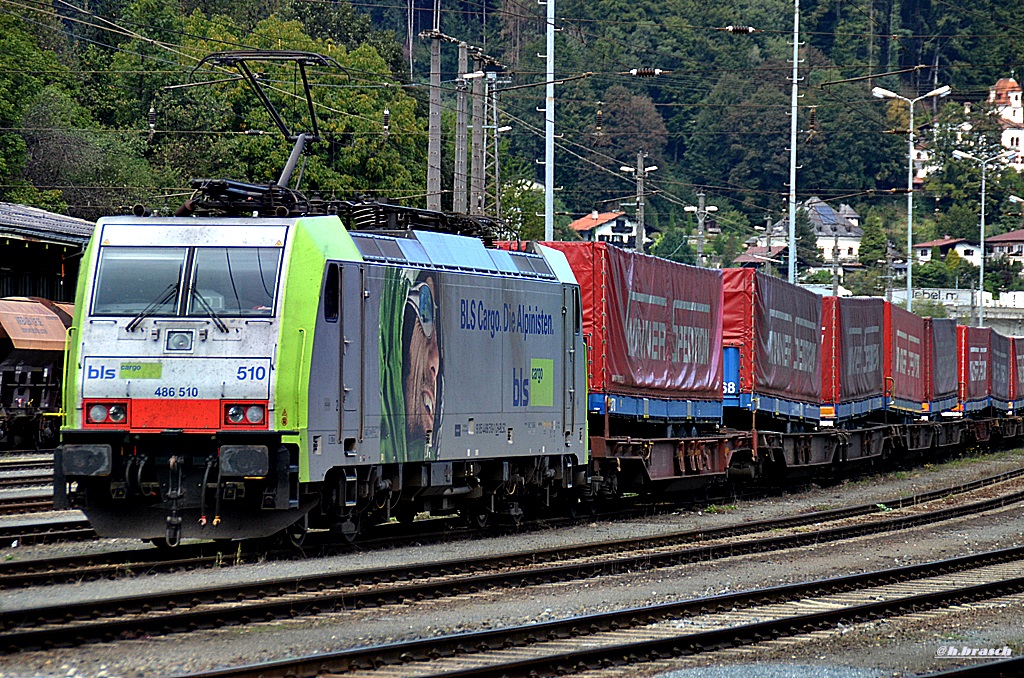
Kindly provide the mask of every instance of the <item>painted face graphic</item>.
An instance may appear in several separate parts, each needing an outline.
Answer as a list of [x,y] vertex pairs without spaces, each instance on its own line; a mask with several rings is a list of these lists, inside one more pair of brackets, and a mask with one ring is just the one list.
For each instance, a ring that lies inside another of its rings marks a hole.
[[405,393],[407,434],[409,439],[426,438],[426,431],[433,431],[437,404],[437,388],[440,357],[436,327],[438,309],[435,299],[434,279],[429,277],[412,287],[406,301],[407,309],[413,312],[416,320],[408,346],[406,379],[404,385]]

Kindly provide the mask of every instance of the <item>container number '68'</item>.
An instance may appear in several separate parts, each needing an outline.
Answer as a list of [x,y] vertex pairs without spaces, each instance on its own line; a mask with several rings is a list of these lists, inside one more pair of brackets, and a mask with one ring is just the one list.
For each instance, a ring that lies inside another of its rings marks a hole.
[[263,366],[250,366],[248,367],[238,367],[237,374],[237,379],[241,381],[249,380],[250,381],[261,381],[267,378],[267,369]]

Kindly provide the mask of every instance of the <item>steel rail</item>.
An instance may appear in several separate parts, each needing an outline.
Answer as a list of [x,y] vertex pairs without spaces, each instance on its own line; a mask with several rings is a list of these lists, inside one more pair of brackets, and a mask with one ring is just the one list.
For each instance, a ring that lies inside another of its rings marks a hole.
[[[318,574],[242,584],[236,583],[165,593],[140,594],[118,598],[0,612],[0,647],[14,651],[149,634],[164,634],[289,617],[407,602],[411,600],[461,595],[501,587],[517,587],[574,580],[766,552],[915,527],[990,510],[1024,500],[1024,490],[1010,495],[927,513],[810,532],[683,549],[667,548],[660,552],[535,567],[544,557],[565,558],[594,557],[595,545],[516,554],[329,574]],[[418,578],[426,581],[380,586],[381,582],[410,581]],[[481,569],[510,569],[477,574]],[[79,620],[101,620],[72,624]],[[244,605],[223,605],[234,602]]]
[[[867,589],[1024,559],[1024,546],[995,551],[891,569],[587,615],[527,625],[407,641],[189,674],[195,678],[291,678],[398,666],[440,658],[486,652],[651,625],[668,620]],[[889,610],[903,608],[919,609],[951,604],[948,590],[835,610],[830,612],[786,617],[778,620],[696,633],[682,632],[676,637],[580,652],[575,656],[544,657],[444,673],[445,676],[497,676],[560,675],[580,670],[629,663],[622,658],[633,656],[639,662],[654,658],[695,654],[720,647],[731,647],[833,626],[843,621],[856,622],[875,618]],[[957,589],[952,602],[1006,595],[1005,582]],[[1024,591],[1024,577],[1008,581],[1010,591]]]

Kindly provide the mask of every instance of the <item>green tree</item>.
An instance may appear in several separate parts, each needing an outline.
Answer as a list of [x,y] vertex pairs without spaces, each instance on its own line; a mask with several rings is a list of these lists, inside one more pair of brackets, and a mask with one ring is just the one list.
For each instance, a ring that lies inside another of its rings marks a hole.
[[876,214],[873,214],[864,219],[862,227],[863,232],[858,253],[859,262],[867,267],[872,268],[886,265],[878,261],[885,262],[887,254],[887,237],[884,231],[881,217]]
[[696,264],[696,256],[694,248],[688,243],[688,234],[681,229],[673,226],[665,230],[655,243],[650,247],[650,254],[681,263]]
[[795,236],[797,248],[797,259],[799,266],[805,267],[822,264],[821,252],[817,246],[817,240],[806,211],[798,209],[796,213],[795,228]]

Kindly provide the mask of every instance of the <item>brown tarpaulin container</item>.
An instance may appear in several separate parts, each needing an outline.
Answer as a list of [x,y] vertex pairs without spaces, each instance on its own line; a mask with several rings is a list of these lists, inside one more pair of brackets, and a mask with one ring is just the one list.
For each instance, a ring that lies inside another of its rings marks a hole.
[[24,300],[0,299],[0,337],[10,338],[15,349],[63,351],[65,347],[65,326],[58,316],[39,302]]

